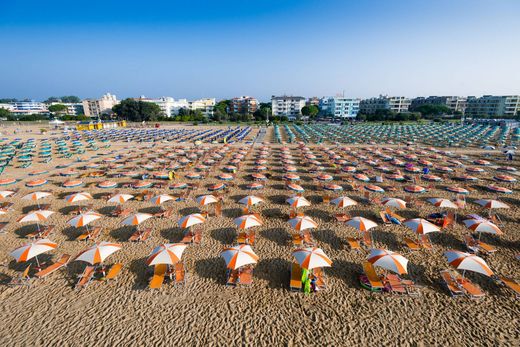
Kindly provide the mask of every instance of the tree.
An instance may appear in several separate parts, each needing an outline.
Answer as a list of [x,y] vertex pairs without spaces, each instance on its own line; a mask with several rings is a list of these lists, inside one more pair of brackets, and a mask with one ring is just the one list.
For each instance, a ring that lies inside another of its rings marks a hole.
[[50,112],[57,115],[62,114],[66,114],[67,112],[67,106],[66,106],[62,104],[55,104],[50,106],[49,105],[48,109]]
[[307,116],[312,119],[316,117],[319,112],[319,108],[315,105],[307,105],[303,107],[301,111],[302,115]]
[[253,115],[256,121],[264,121],[268,119],[269,115],[271,115],[272,111],[271,108],[271,104],[267,103],[261,103],[259,108],[255,111]]
[[113,112],[119,116],[124,118],[130,121],[136,122],[149,121],[155,121],[163,115],[161,108],[157,104],[148,102],[141,101],[137,101],[131,98],[127,98],[120,103],[116,105],[112,108]]
[[66,96],[56,97],[52,96],[43,102],[46,103],[53,103],[57,102],[68,103],[80,103],[81,101],[81,99],[79,97],[75,96]]
[[10,111],[6,109],[2,108],[0,108],[0,118],[9,118],[11,115]]
[[445,105],[441,105],[425,104],[427,105],[422,105],[417,107],[413,109],[413,111],[418,112],[420,112],[423,117],[430,118],[443,115],[452,113],[450,108]]
[[17,99],[13,98],[0,98],[0,104],[3,103],[10,103],[17,102]]

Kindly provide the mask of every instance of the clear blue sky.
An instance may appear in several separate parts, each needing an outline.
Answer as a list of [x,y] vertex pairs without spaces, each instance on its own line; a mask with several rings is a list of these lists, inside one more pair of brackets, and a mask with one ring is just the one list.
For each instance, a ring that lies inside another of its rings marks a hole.
[[414,96],[440,95],[520,94],[520,0],[419,0],[413,1],[369,0],[359,1],[337,0],[229,0],[140,1],[82,0],[68,1],[4,0],[0,7],[0,97],[44,99],[52,95],[77,95],[81,97],[97,97],[108,91],[116,94],[119,98],[133,96],[213,97],[224,98],[249,94],[265,101],[273,94],[283,93],[307,96],[333,95],[344,91],[347,96],[364,97],[382,94]]

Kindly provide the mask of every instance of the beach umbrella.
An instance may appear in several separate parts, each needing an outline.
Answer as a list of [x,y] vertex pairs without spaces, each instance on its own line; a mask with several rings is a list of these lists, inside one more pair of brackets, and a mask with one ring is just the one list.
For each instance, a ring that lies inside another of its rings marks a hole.
[[227,186],[223,183],[215,183],[217,184],[210,185],[208,188],[209,191],[217,191],[225,188]]
[[299,196],[295,196],[287,199],[286,202],[293,208],[297,208],[301,207],[310,206],[311,204],[305,197]]
[[22,200],[26,200],[37,201],[38,209],[40,206],[38,200],[44,198],[51,196],[52,196],[52,193],[46,192],[41,192],[40,191],[36,192],[30,193],[22,197]]
[[337,206],[338,207],[345,207],[357,205],[357,202],[349,197],[343,196],[344,197],[339,197],[332,200],[331,199],[331,204],[333,204]]
[[16,191],[3,190],[5,191],[0,191],[0,198],[2,199],[10,196],[14,194],[15,192]]
[[151,200],[150,200],[153,205],[160,205],[165,202],[168,201],[176,199],[172,196],[167,194],[159,194],[161,195],[157,195],[151,198]]
[[457,209],[458,207],[455,203],[448,199],[442,198],[431,198],[426,200],[436,207],[448,208],[452,208]]
[[223,173],[217,176],[217,178],[221,180],[228,181],[235,179],[233,178],[235,177],[231,174],[227,173]]
[[181,218],[178,223],[178,226],[182,228],[188,228],[192,226],[193,225],[204,223],[206,220],[201,214],[197,213],[193,214],[190,214]]
[[491,185],[487,187],[487,189],[493,192],[507,194],[512,194],[512,190],[508,189],[508,188]]
[[256,264],[259,258],[252,250],[251,246],[247,245],[232,246],[234,247],[225,248],[221,253],[221,255],[224,259],[226,263],[227,268],[234,270],[246,265]]
[[120,244],[104,241],[97,243],[79,253],[74,259],[74,261],[83,261],[93,265],[101,263],[110,255],[122,248],[122,245]]
[[378,193],[384,193],[385,191],[384,189],[376,185],[366,185],[364,188],[369,191],[375,192]]
[[244,215],[237,218],[232,221],[237,225],[239,229],[245,229],[256,226],[260,226],[264,223],[256,216],[252,214],[248,215]]
[[264,185],[260,183],[256,182],[254,182],[247,185],[248,190],[249,189],[252,190],[258,190],[264,188]]
[[103,181],[97,184],[98,187],[104,189],[108,189],[117,187],[117,182],[109,181]]
[[13,178],[3,178],[5,179],[0,179],[0,186],[4,186],[13,184],[17,182],[17,180]]
[[511,176],[507,175],[497,175],[493,177],[493,179],[500,182],[513,183],[517,182],[517,179]]
[[383,249],[371,249],[369,254],[367,260],[375,266],[378,266],[390,271],[392,271],[398,274],[407,274],[407,268],[408,260],[400,254],[398,253]]
[[335,184],[326,184],[323,188],[323,189],[331,191],[342,191],[343,189],[343,187],[339,185]]
[[249,206],[252,206],[265,201],[261,198],[253,195],[249,195],[239,200],[239,203]]
[[115,194],[115,195],[111,197],[108,201],[108,202],[113,203],[117,203],[121,204],[133,198],[134,198],[134,196],[130,194]]
[[333,177],[332,176],[328,174],[323,174],[323,173],[319,175],[316,178],[321,181],[329,181],[333,180]]
[[459,270],[463,270],[463,278],[465,271],[471,271],[479,273],[490,277],[494,275],[492,271],[484,260],[478,256],[467,253],[454,250],[449,250],[444,253],[450,265]]
[[196,200],[199,205],[202,206],[208,205],[212,203],[215,203],[219,201],[214,195],[205,195],[201,196],[198,196]]
[[422,193],[426,191],[427,190],[423,187],[417,185],[414,185],[410,186],[405,186],[404,189],[406,192],[413,193]]
[[307,229],[316,228],[318,227],[318,224],[311,218],[307,216],[298,216],[288,221],[291,226],[297,230],[300,231]]
[[163,264],[173,265],[180,262],[182,255],[184,251],[188,245],[183,243],[175,243],[173,244],[163,244],[154,248],[149,256],[146,261],[146,264],[150,266],[152,265]]
[[294,257],[302,269],[303,268],[309,270],[316,268],[329,267],[333,264],[329,257],[325,254],[321,248],[311,247],[305,248],[297,249],[292,253]]
[[124,225],[130,225],[128,226],[138,225],[150,218],[154,217],[153,216],[152,214],[144,213],[136,213],[132,215],[131,215],[123,220],[122,223]]
[[487,220],[483,219],[468,219],[463,221],[466,227],[470,229],[479,233],[479,239],[481,234],[482,233],[487,233],[491,234],[502,235],[503,233],[495,224]]
[[465,195],[469,194],[469,191],[466,189],[460,187],[454,186],[449,186],[445,188],[447,189],[446,190],[451,192],[453,193]]
[[304,192],[304,188],[299,185],[292,183],[288,183],[286,187],[291,190],[298,192]]
[[35,180],[27,181],[25,185],[30,188],[39,187],[48,183],[48,180],[44,179],[39,179]]
[[300,180],[300,176],[293,173],[288,173],[283,176],[283,179],[291,181],[295,181]]
[[34,242],[26,244],[22,246],[17,248],[11,252],[11,256],[15,258],[17,262],[22,262],[27,261],[34,257],[39,267],[40,265],[37,256],[48,251],[55,249],[57,246],[57,244],[47,239],[41,239]]
[[353,177],[358,180],[364,182],[369,182],[370,180],[371,179],[367,176],[363,174],[354,174]]
[[68,224],[77,228],[88,225],[90,223],[104,216],[100,214],[95,212],[90,211],[86,213],[80,214],[77,216],[68,221]]
[[81,201],[94,199],[90,193],[86,192],[79,192],[81,193],[77,193],[71,194],[65,197],[65,200],[69,203],[70,203]]
[[264,174],[258,173],[255,173],[251,174],[251,177],[255,180],[267,180],[267,178]]
[[357,229],[358,230],[362,232],[370,230],[372,228],[377,227],[377,224],[371,220],[367,219],[363,217],[354,217],[352,218],[346,222],[346,224]]
[[489,199],[479,199],[474,202],[484,207],[489,209],[504,208],[508,208],[510,207],[506,204],[497,200]]
[[432,232],[437,232],[441,230],[437,227],[437,226],[430,222],[424,219],[420,218],[416,218],[414,219],[406,220],[403,224],[412,230],[417,234],[422,235]]
[[54,212],[55,211],[45,210],[38,210],[27,214],[27,215],[20,217],[18,220],[19,223],[28,222],[36,222],[37,224],[38,232],[40,229],[39,222],[46,221]]
[[384,206],[397,208],[399,209],[406,208],[406,203],[404,200],[396,198],[384,198],[382,201],[382,205]]

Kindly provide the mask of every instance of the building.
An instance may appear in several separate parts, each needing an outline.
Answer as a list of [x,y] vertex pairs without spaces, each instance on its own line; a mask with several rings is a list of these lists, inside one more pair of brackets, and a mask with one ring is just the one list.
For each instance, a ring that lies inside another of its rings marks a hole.
[[376,98],[365,99],[360,101],[359,112],[365,114],[374,114],[378,110],[389,110],[393,112],[398,113],[408,112],[411,104],[411,100],[403,96],[385,96],[381,95]]
[[321,99],[317,97],[312,97],[306,100],[306,106],[310,106],[313,105],[319,107]]
[[360,99],[341,97],[337,96],[333,97],[323,98],[320,107],[322,111],[322,114],[327,115],[333,116],[335,118],[355,118],[359,112],[360,106]]
[[289,120],[295,120],[301,117],[301,110],[305,105],[305,98],[297,96],[272,96],[271,103],[272,101],[272,112],[273,116],[287,116]]
[[452,96],[429,96],[427,97],[422,97],[414,98],[411,103],[410,110],[413,110],[420,106],[427,105],[440,105],[447,106],[453,112],[460,112],[464,113],[466,107],[467,99],[466,97]]
[[213,117],[214,112],[214,108],[216,104],[216,102],[215,98],[207,98],[203,99],[200,99],[192,101],[188,101],[188,108],[191,110],[198,110],[202,111],[203,115],[209,118]]
[[232,99],[228,110],[232,113],[245,114],[253,114],[258,108],[258,99],[248,96],[237,97]]
[[84,110],[84,114],[89,117],[98,117],[104,114],[112,114],[112,107],[118,104],[119,102],[116,97],[117,96],[108,93],[104,95],[99,99],[86,99],[82,102]]
[[157,104],[161,109],[162,112],[165,117],[173,117],[178,115],[180,109],[184,108],[185,109],[189,109],[189,102],[185,99],[175,99],[171,97],[149,98],[144,97],[146,96],[142,96],[133,100],[140,101],[149,102]]
[[84,108],[83,103],[67,103],[57,102],[53,102],[47,105],[49,106],[59,104],[67,107],[65,114],[72,115],[76,116],[85,114],[84,113]]
[[49,112],[46,104],[32,100],[30,101],[18,101],[11,103],[10,112],[15,115],[41,114],[48,114]]
[[520,95],[499,96],[485,95],[479,98],[472,96],[468,97],[465,113],[465,117],[483,116],[494,117],[507,116],[511,117],[517,115],[520,110]]

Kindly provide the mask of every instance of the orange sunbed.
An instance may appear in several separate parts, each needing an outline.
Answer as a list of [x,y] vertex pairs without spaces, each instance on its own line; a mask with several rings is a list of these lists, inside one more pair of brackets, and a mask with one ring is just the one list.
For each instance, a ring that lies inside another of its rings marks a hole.
[[302,269],[298,263],[294,262],[292,264],[291,271],[290,288],[291,290],[300,291],[302,287]]
[[160,288],[162,286],[166,272],[167,268],[167,264],[156,264],[154,270],[154,274],[149,284],[149,288],[154,289]]
[[516,296],[519,297],[520,297],[520,284],[518,283],[514,280],[510,278],[503,276],[501,276],[500,279],[505,285],[515,292]]
[[71,256],[67,254],[64,254],[58,261],[44,269],[36,273],[35,276],[39,278],[43,278],[56,271],[67,264],[70,259]]
[[384,288],[384,286],[380,278],[375,271],[373,264],[367,261],[366,260],[363,264],[363,269],[370,283],[373,288]]
[[120,272],[123,266],[123,264],[121,263],[114,263],[116,264],[112,265],[105,278],[106,280],[110,280],[115,279]]

